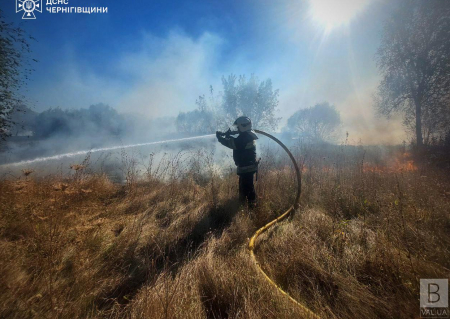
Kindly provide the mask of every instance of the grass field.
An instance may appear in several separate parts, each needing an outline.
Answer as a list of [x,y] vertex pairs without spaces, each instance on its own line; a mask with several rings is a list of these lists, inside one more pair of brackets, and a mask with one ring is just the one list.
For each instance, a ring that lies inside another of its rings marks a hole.
[[[256,230],[289,208],[295,196],[294,174],[286,159],[267,149],[264,153],[257,188],[259,205],[253,212],[237,204],[237,178],[235,174],[218,172],[208,155],[193,157],[186,169],[175,158],[164,166],[150,167],[143,173],[138,173],[133,161],[123,157],[125,184],[112,183],[106,175],[89,171],[87,162],[74,167],[71,176],[34,177],[35,173],[26,170],[20,179],[4,179],[0,184],[0,318],[294,318],[302,317],[296,306],[269,285],[256,269],[247,250],[248,240]],[[348,152],[345,147],[328,150],[311,147],[298,151],[303,184],[300,210],[258,239],[256,255],[263,268],[280,286],[323,318],[419,318],[419,278],[450,278],[450,184],[448,172],[419,165],[407,154],[397,149],[379,157],[370,155],[361,147]]]

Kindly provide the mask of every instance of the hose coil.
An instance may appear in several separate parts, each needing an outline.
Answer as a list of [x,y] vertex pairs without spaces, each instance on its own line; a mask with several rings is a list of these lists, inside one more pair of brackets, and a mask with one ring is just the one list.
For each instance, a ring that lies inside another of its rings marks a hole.
[[297,184],[297,191],[295,200],[293,205],[284,213],[264,226],[257,230],[251,238],[248,246],[250,253],[251,258],[255,264],[258,269],[269,283],[273,286],[282,294],[287,297],[299,308],[306,318],[312,318],[319,319],[320,317],[304,305],[298,301],[293,298],[286,292],[267,275],[262,268],[260,264],[257,260],[255,255],[254,250],[256,246],[255,242],[258,237],[272,226],[281,221],[287,217],[299,208],[299,203],[301,192],[301,176],[299,168],[296,161],[294,157],[287,147],[279,140],[273,136],[267,133],[260,130],[253,130],[257,133],[268,137],[273,140],[281,146],[286,152],[289,156],[294,166],[296,174]]

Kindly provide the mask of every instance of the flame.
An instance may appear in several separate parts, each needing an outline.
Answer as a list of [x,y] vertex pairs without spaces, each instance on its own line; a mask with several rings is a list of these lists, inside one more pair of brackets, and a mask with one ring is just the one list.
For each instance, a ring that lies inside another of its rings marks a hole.
[[378,173],[389,172],[393,173],[398,172],[408,172],[417,171],[418,169],[414,162],[411,158],[411,153],[405,152],[395,157],[391,160],[384,166],[379,166],[371,164],[365,163],[363,166],[363,172],[374,172]]

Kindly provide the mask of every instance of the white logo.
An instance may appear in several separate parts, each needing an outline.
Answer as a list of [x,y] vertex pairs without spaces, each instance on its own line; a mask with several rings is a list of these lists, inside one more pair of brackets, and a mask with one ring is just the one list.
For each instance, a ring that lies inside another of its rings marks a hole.
[[24,12],[22,19],[36,19],[34,12],[35,11],[42,13],[42,0],[16,0],[16,13],[17,13],[23,10]]
[[448,279],[420,279],[420,318],[449,318],[449,304],[448,283]]

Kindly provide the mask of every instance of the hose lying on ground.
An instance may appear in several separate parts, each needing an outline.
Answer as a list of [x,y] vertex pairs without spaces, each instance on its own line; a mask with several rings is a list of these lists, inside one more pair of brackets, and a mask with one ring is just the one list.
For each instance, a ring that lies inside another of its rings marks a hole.
[[261,134],[270,138],[280,145],[288,154],[294,166],[296,172],[297,184],[297,191],[295,200],[293,206],[289,208],[286,212],[270,222],[256,231],[254,235],[251,237],[248,248],[249,248],[251,257],[259,271],[260,271],[268,282],[272,285],[281,293],[286,296],[295,304],[299,307],[302,313],[307,318],[321,318],[313,312],[304,305],[293,298],[271,279],[263,270],[254,253],[256,239],[263,233],[269,229],[270,227],[289,216],[292,213],[299,207],[299,203],[301,191],[301,177],[299,168],[294,157],[287,147],[279,140],[273,136],[269,134],[259,130],[255,130],[256,133]]

